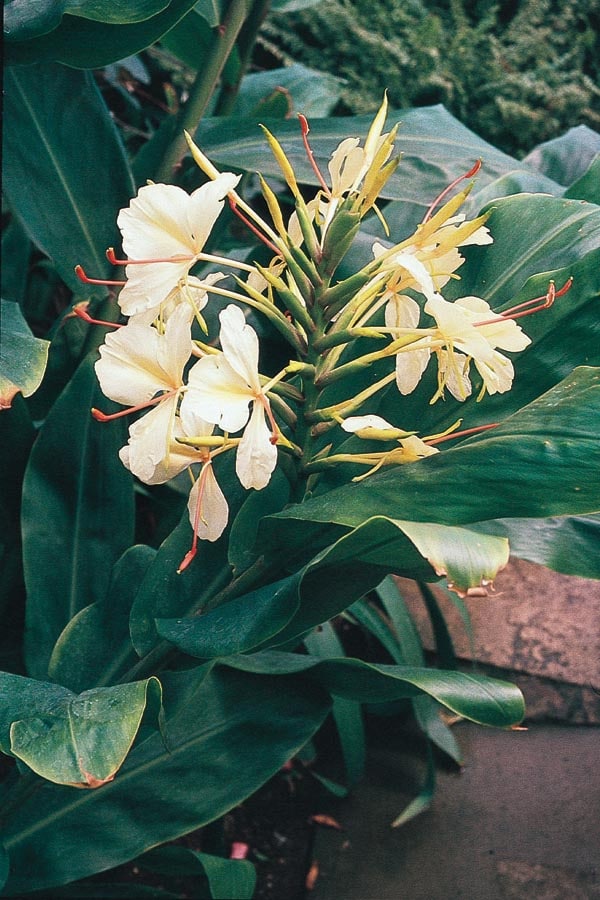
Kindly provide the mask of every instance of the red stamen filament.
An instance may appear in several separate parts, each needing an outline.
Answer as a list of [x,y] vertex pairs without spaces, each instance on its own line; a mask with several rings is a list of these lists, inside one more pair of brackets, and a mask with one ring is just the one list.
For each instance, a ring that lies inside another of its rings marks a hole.
[[192,544],[190,549],[186,554],[177,570],[177,574],[181,574],[190,564],[197,553],[198,535],[198,527],[202,514],[202,504],[205,485],[208,472],[208,467],[213,464],[210,459],[207,459],[203,466],[199,476],[199,483],[198,494],[194,519]]
[[158,263],[174,263],[187,262],[195,259],[194,255],[186,255],[182,254],[164,258],[143,259],[139,260],[125,259],[121,260],[116,257],[114,248],[109,247],[106,252],[106,257],[111,264],[116,266],[139,265]]
[[239,210],[235,198],[228,194],[228,200],[230,207],[233,212],[259,239],[262,242],[276,255],[280,255],[280,249],[274,244]]
[[[572,285],[573,281],[572,275],[565,283],[562,288],[557,291],[553,281],[550,282],[546,295],[534,298],[517,305],[508,310],[497,314],[495,318],[475,323],[475,327],[496,323],[503,319],[516,319],[524,317],[548,308],[552,306],[556,298],[565,295]],[[539,304],[531,307],[531,304]]]
[[492,423],[490,424],[482,425],[444,435],[440,437],[424,441],[425,444],[432,446],[445,441],[460,437],[465,437],[477,433],[498,427],[501,423]]
[[269,401],[264,394],[257,395],[257,400],[261,403],[264,409],[271,428],[270,444],[276,445],[280,434],[280,429],[274,417]]
[[96,319],[90,316],[88,312],[82,306],[75,306],[72,311],[73,315],[80,318],[90,324],[108,327],[117,328],[123,327],[122,323],[117,323]]
[[165,400],[173,396],[177,393],[176,389],[160,395],[142,404],[124,409],[112,414],[106,414],[96,408],[91,408],[91,413],[96,420],[102,422],[107,422],[143,410],[150,406],[156,405]]
[[452,182],[436,197],[429,207],[422,221],[422,225],[426,223],[432,215],[435,209],[456,186],[462,181],[474,177],[479,171],[482,165],[482,161],[480,158],[469,171],[462,175],[461,175]]
[[75,272],[77,276],[83,283],[112,286],[124,286],[127,281],[115,280],[110,280],[90,278],[85,272],[81,265],[75,265]]
[[327,197],[331,197],[331,191],[324,178],[314,158],[314,154],[308,140],[308,134],[310,130],[308,122],[306,118],[303,114],[298,114],[305,151],[310,164]]

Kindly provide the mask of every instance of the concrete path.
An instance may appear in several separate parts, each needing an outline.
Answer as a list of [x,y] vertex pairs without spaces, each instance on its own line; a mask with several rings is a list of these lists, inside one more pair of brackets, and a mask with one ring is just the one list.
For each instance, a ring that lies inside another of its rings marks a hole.
[[329,800],[324,811],[337,818],[345,831],[319,829],[314,853],[320,874],[309,900],[589,900],[600,897],[600,728],[534,724],[525,732],[503,732],[463,723],[456,727],[456,735],[465,752],[466,766],[461,773],[440,772],[433,807],[401,828],[392,830],[389,825],[418,789],[418,764],[398,735],[371,753],[366,780],[345,801]]
[[[466,599],[473,624],[473,648],[452,602],[437,592],[462,664],[517,683],[526,695],[527,731],[506,732],[460,723],[454,727],[466,763],[463,771],[438,770],[438,785],[431,808],[398,830],[389,825],[418,792],[424,778],[423,747],[391,723],[371,744],[366,778],[346,800],[326,799],[323,811],[337,819],[344,830],[317,829],[314,856],[320,873],[309,900],[594,900],[600,893],[600,582],[562,576],[532,564],[514,560],[497,578],[496,591],[487,597]],[[427,648],[434,648],[430,625],[421,599],[412,582],[399,583]]]

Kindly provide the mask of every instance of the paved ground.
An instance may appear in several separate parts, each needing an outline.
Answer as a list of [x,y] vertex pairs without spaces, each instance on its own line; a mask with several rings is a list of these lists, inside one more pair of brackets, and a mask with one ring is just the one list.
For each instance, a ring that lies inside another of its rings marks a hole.
[[[451,604],[442,599],[457,651],[468,666],[473,656],[487,671],[520,684],[528,704],[527,732],[504,732],[461,723],[454,727],[466,760],[464,771],[440,770],[433,807],[400,829],[390,829],[390,823],[417,792],[424,775],[422,751],[400,733],[380,733],[370,753],[367,776],[347,800],[328,800],[323,811],[335,817],[345,830],[318,829],[314,853],[320,872],[309,900],[592,900],[600,895],[600,583],[558,575],[528,563],[514,562],[498,578],[496,592],[485,599],[467,600],[473,620],[475,654]],[[420,600],[408,583],[402,585],[427,647],[433,644]]]
[[320,874],[310,900],[589,900],[600,897],[600,794],[598,783],[600,728],[533,724],[527,732],[501,732],[462,723],[455,730],[468,762],[461,773],[440,772],[433,807],[400,829],[392,830],[389,825],[410,798],[411,776],[417,773],[415,760],[393,742],[372,752],[367,777],[347,801],[329,801],[326,811],[338,819],[345,831],[319,829],[315,850]]

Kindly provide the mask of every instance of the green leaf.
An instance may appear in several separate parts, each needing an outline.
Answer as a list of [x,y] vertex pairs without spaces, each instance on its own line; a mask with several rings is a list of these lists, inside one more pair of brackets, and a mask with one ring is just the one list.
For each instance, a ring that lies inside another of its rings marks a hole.
[[223,4],[222,0],[198,0],[194,5],[194,11],[204,19],[211,28],[216,28],[222,21],[224,13]]
[[127,204],[135,189],[122,144],[91,74],[75,72],[56,65],[38,65],[21,68],[10,68],[5,71],[4,136],[4,190],[10,206],[34,244],[51,259],[60,276],[74,292],[81,294],[85,290],[73,271],[78,262],[93,276],[101,278],[111,269],[104,255],[106,247],[115,243],[116,218],[119,208]]
[[396,828],[402,826],[415,817],[429,808],[434,796],[436,784],[436,773],[434,757],[429,744],[427,746],[427,771],[425,780],[419,793],[391,823],[391,827]]
[[3,839],[11,860],[11,874],[5,891],[8,896],[61,885],[122,863],[165,841],[172,840],[219,817],[253,793],[305,744],[323,721],[329,710],[328,696],[314,682],[286,679],[284,691],[282,679],[243,673],[221,667],[209,673],[204,668],[165,674],[161,677],[169,743],[168,750],[156,731],[138,739],[115,780],[96,791],[78,791],[52,784],[21,801],[3,828]]
[[47,364],[49,342],[35,337],[27,324],[18,304],[0,299],[0,410],[10,407],[15,395],[20,391],[26,398],[34,393],[41,383]]
[[401,528],[431,565],[438,576],[447,576],[449,588],[462,595],[470,589],[493,581],[498,571],[508,563],[509,553],[509,545],[507,540],[498,539],[489,541],[483,535],[475,536],[474,532],[463,529],[430,523],[425,524],[415,522],[397,521],[396,524]]
[[570,516],[541,519],[500,519],[488,522],[478,523],[474,528],[479,531],[492,534],[505,535],[509,541],[512,555],[537,563],[564,574],[600,580],[600,556],[597,551],[600,544],[600,514],[584,516]]
[[[96,788],[112,780],[122,764],[133,743],[148,704],[157,716],[161,703],[161,688],[159,680],[152,677],[144,681],[93,689],[76,696],[70,692],[50,708],[27,708],[25,717],[16,719],[10,726],[10,752],[44,778],[55,783],[77,787]],[[19,676],[7,676],[12,680]],[[17,694],[21,689],[16,685]]]
[[251,118],[262,122],[265,115],[265,107],[275,92],[286,96],[286,118],[301,113],[310,118],[324,117],[330,114],[340,97],[342,80],[332,75],[310,69],[297,62],[287,67],[249,74],[244,78],[231,115],[241,118]]
[[3,846],[4,845],[0,845],[0,891],[4,886],[9,874],[9,870],[10,862],[7,854]]
[[80,610],[69,622],[60,635],[54,647],[47,671],[51,678],[74,691],[80,692],[87,688],[114,683],[132,666],[139,661],[130,639],[129,626],[130,610],[137,590],[148,568],[154,560],[157,551],[145,545],[137,545],[128,549],[114,566],[106,597]]
[[600,152],[593,160],[587,170],[567,190],[565,196],[574,199],[578,199],[597,204],[600,204]]
[[77,612],[105,596],[114,563],[132,542],[134,510],[132,477],[119,460],[118,450],[126,441],[126,427],[123,419],[108,423],[95,422],[89,411],[92,406],[109,407],[97,383],[92,357],[82,362],[75,375],[54,406],[39,435],[32,451],[24,482],[22,518],[24,569],[28,594],[26,654],[30,674],[44,679],[54,644],[64,627]]
[[[361,707],[356,701],[341,697],[333,697],[332,714],[338,733],[348,785],[353,785],[361,779],[364,773],[366,757],[366,739]],[[344,650],[330,622],[324,622],[320,627],[304,637],[304,643],[309,653],[322,658],[343,656]]]
[[[130,633],[133,644],[140,657],[149,652],[159,641],[154,619],[163,616],[187,616],[201,609],[230,584],[232,577],[231,567],[228,560],[230,524],[217,542],[199,541],[197,556],[186,570],[178,574],[179,565],[190,548],[193,534],[186,508],[179,524],[162,543],[154,560],[148,568],[136,594],[130,616]],[[247,493],[241,486],[235,474],[232,453],[216,461],[216,477],[229,503],[230,521],[234,519]]]
[[201,886],[206,885],[206,896],[218,900],[228,900],[233,897],[237,900],[251,900],[256,882],[256,871],[254,865],[246,860],[234,860],[195,851],[187,847],[173,845],[156,848],[143,855],[137,862],[140,868],[168,876],[199,877]]
[[[194,0],[172,0],[166,5],[161,3],[162,11],[146,19],[129,24],[111,23],[89,20],[77,15],[64,15],[59,26],[49,33],[26,40],[11,42],[6,45],[6,62],[10,65],[43,62],[61,62],[74,68],[87,69],[100,68],[139,52],[154,43],[179,22],[194,5]],[[119,15],[118,9],[121,4],[110,4],[114,17]]]
[[[394,110],[388,114],[388,126],[401,122],[395,146],[395,153],[401,155],[401,164],[382,190],[381,199],[401,200],[412,209],[408,227],[412,230],[422,218],[430,203],[450,182],[470,168],[477,159],[484,157],[485,166],[478,179],[478,188],[517,168],[527,168],[480,138],[464,126],[441,105],[416,109]],[[247,171],[260,171],[265,176],[282,177],[275,160],[266,151],[264,136],[255,124],[216,118],[202,122],[196,134],[196,141],[209,158],[221,168],[240,167]],[[322,118],[311,121],[310,141],[316,162],[323,173],[327,173],[329,158],[340,142],[349,137],[361,137],[363,142],[374,117],[369,116]],[[293,167],[300,182],[317,186],[317,178],[304,152],[297,122],[273,119],[263,121],[280,142]]]
[[456,714],[483,725],[509,727],[521,721],[525,711],[523,697],[517,687],[504,681],[459,672],[370,663],[348,657],[322,660],[315,657],[269,650],[250,655],[227,658],[223,663],[243,671],[276,675],[303,674],[317,681],[334,695],[364,702],[377,702],[416,697],[423,693],[432,697]]
[[4,34],[8,42],[25,40],[46,34],[59,26],[63,15],[67,13],[96,21],[120,24],[142,21],[154,15],[167,7],[170,0],[126,0],[117,4],[108,0],[38,0],[33,4],[28,0],[9,0],[4,7]]
[[588,168],[593,159],[600,151],[600,135],[585,125],[579,125],[568,130],[564,135],[541,144],[529,153],[524,162],[563,185],[568,186],[581,177]]
[[373,516],[402,516],[403,520],[461,525],[493,518],[574,515],[595,512],[600,506],[600,450],[597,439],[597,423],[600,398],[600,370],[581,367],[558,385],[487,433],[465,440],[455,447],[414,463],[376,474],[361,483],[346,485],[287,509],[263,521],[262,541],[270,542],[274,553],[280,546],[302,546],[315,540],[321,541],[338,526],[355,527]]

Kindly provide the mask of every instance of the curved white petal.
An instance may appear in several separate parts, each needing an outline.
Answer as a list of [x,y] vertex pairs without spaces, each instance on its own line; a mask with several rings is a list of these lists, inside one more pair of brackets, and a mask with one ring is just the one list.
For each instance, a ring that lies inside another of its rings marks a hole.
[[219,315],[221,324],[220,335],[220,340],[224,355],[230,365],[253,391],[255,395],[261,393],[261,387],[258,372],[259,344],[257,335],[253,328],[247,324],[243,311],[230,303]]
[[514,377],[514,368],[512,362],[502,354],[494,350],[491,361],[474,360],[477,369],[483,379],[486,390],[491,395],[497,393],[503,393],[510,390]]
[[351,433],[355,433],[366,428],[374,428],[382,430],[394,429],[394,426],[378,415],[371,414],[360,416],[352,416],[345,419],[341,424],[342,429]]
[[173,439],[175,435],[175,413],[177,398],[169,398],[141,417],[130,427],[128,444],[120,450],[120,457],[125,466],[144,483],[151,484],[162,483],[173,477],[198,458],[197,452],[176,443]]
[[510,351],[520,351],[524,349],[531,343],[531,339],[525,334],[520,326],[511,318],[498,316],[483,299],[473,296],[469,296],[458,299],[455,303],[468,312],[472,319],[473,323],[491,320],[488,324],[477,326],[478,330],[493,348],[497,347]]
[[265,487],[268,483],[277,461],[277,447],[270,442],[271,432],[265,420],[264,410],[259,403],[255,401],[250,419],[246,427],[236,453],[236,472],[241,483],[246,488],[254,488],[259,490]]
[[[471,394],[472,388],[469,373],[469,359],[463,354],[445,350],[441,350],[438,354],[439,378],[440,382],[447,388],[452,395],[456,399],[462,402]],[[443,389],[439,392],[443,395]]]
[[420,315],[420,308],[418,303],[412,298],[404,294],[392,294],[385,308],[385,322],[388,327],[393,328],[414,328],[418,327]]
[[190,369],[188,381],[188,388],[183,397],[180,413],[186,432],[191,433],[197,417],[218,426],[224,431],[235,433],[245,426],[250,414],[249,404],[255,396],[236,371],[231,367],[223,354],[203,357]]
[[227,525],[229,511],[227,501],[216,479],[211,462],[206,462],[191,491],[188,502],[188,510],[190,522],[199,539],[214,542],[221,536]]
[[95,370],[104,394],[114,401],[130,406],[136,406],[148,402],[160,391],[168,391],[176,389],[180,386],[183,366],[179,367],[179,357],[166,368],[159,363],[159,349],[165,340],[153,327],[146,325],[129,324],[106,336],[105,342],[100,348],[100,358],[95,365]]
[[430,360],[431,351],[427,348],[419,348],[421,349],[408,350],[400,352],[396,355],[396,384],[400,393],[405,396],[413,392],[419,383],[424,372]]
[[183,221],[186,228],[186,235],[195,254],[202,250],[211,231],[224,205],[224,199],[239,183],[241,176],[232,173],[224,172],[217,178],[201,186],[190,195],[185,217]]

